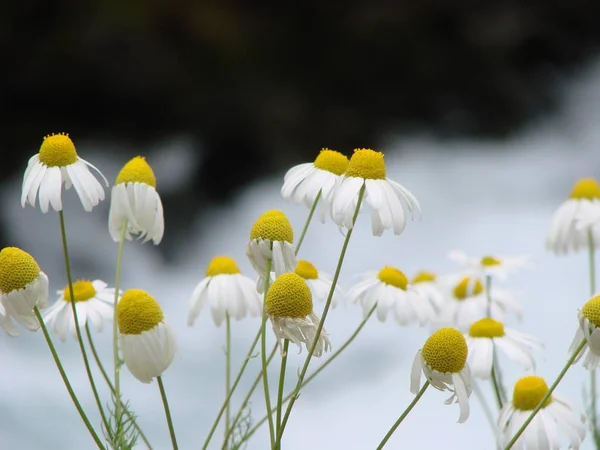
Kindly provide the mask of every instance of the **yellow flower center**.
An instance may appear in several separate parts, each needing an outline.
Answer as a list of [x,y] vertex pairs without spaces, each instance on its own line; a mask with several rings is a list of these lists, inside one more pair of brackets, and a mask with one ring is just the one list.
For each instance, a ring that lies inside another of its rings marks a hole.
[[231,275],[236,274],[240,274],[240,270],[235,262],[232,258],[224,256],[217,256],[212,259],[208,266],[206,270],[206,276],[210,277],[223,274],[227,274]]
[[340,152],[324,148],[320,152],[314,162],[314,166],[322,170],[328,171],[336,175],[342,175],[346,170],[348,166],[348,158]]
[[119,173],[115,182],[115,185],[122,183],[142,183],[150,186],[156,188],[156,178],[152,169],[143,156],[136,156],[127,163],[124,166]]
[[479,295],[483,292],[483,286],[482,282],[478,279],[473,280],[468,276],[462,279],[455,287],[453,291],[455,298],[459,300],[464,300],[468,297]]
[[600,188],[597,183],[595,179],[591,178],[585,178],[580,180],[574,185],[569,198],[581,200],[584,199],[591,200],[600,198]]
[[429,272],[424,271],[418,273],[414,276],[412,280],[412,284],[427,282],[432,282],[436,281],[436,274]]
[[592,323],[597,327],[600,327],[600,296],[596,296],[588,301],[581,310],[581,312],[588,321]]
[[135,289],[130,289],[124,293],[117,305],[117,321],[119,329],[122,334],[133,334],[137,335],[154,328],[163,321],[164,317],[162,310],[156,300],[143,290]]
[[469,336],[476,338],[486,338],[503,337],[505,334],[504,327],[502,323],[497,321],[490,318],[485,318],[478,321],[474,322],[471,326],[469,330]]
[[[86,301],[95,296],[97,292],[90,281],[86,280],[80,280],[73,283],[73,291],[74,297],[76,302]],[[66,302],[71,302],[72,300],[68,284],[65,288],[63,296]]]
[[408,280],[404,273],[397,269],[389,266],[385,266],[384,268],[379,271],[378,276],[379,280],[387,284],[403,290],[405,290],[408,284]]
[[78,157],[74,144],[68,135],[63,133],[45,136],[39,151],[39,158],[40,162],[49,167],[62,167],[70,165],[76,162]]
[[250,235],[251,240],[262,238],[265,240],[293,243],[293,230],[291,225],[284,213],[278,210],[270,210],[261,215],[252,227]]
[[370,149],[355,149],[346,169],[345,175],[349,177],[356,177],[366,179],[386,179],[386,170],[383,153],[374,151]]
[[[547,383],[541,377],[535,376],[527,376],[517,381],[514,388],[512,402],[514,407],[520,410],[527,411],[534,410],[548,391]],[[547,406],[552,402],[552,397],[549,397],[543,407]]]
[[431,335],[425,343],[422,349],[422,357],[429,367],[441,373],[453,373],[460,372],[464,367],[467,359],[468,349],[465,338],[461,332],[454,328],[442,328]]
[[501,260],[498,259],[491,256],[486,256],[480,259],[482,260],[480,261],[481,265],[486,266],[496,266],[502,264]]
[[305,279],[318,279],[318,271],[314,265],[308,261],[304,260],[297,261],[297,266],[295,270],[295,273]]
[[267,292],[265,303],[265,307],[269,315],[274,317],[291,318],[303,318],[309,315],[313,311],[312,295],[310,290],[303,278],[295,273],[284,273],[275,280]]
[[40,273],[40,268],[35,260],[32,256],[20,249],[15,247],[6,247],[0,251],[0,292],[5,293],[9,293],[15,290],[19,290],[24,288],[38,277]]

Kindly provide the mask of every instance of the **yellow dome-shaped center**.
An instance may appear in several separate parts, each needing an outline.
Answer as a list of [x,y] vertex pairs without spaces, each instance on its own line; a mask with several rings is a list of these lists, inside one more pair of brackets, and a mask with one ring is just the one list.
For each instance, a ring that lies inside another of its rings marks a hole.
[[[514,408],[524,411],[529,411],[535,409],[548,391],[548,386],[543,378],[536,376],[527,376],[517,381],[514,388],[512,401]],[[544,408],[551,402],[552,398],[550,396],[543,406]]]
[[481,294],[483,291],[483,286],[482,282],[478,279],[473,279],[468,276],[462,279],[455,287],[453,291],[454,297],[459,300],[464,300],[469,297],[475,296]]
[[476,338],[486,338],[503,337],[505,334],[504,326],[501,322],[494,320],[490,318],[485,318],[478,321],[474,322],[471,326],[469,330],[469,336]]
[[68,135],[62,133],[45,136],[39,151],[39,158],[40,162],[49,167],[62,167],[70,165],[76,162],[78,157],[74,144]]
[[432,282],[436,281],[436,274],[431,272],[422,271],[422,272],[417,273],[413,278],[411,282],[412,284],[428,282]]
[[425,343],[422,349],[422,356],[427,365],[433,369],[441,373],[456,373],[461,371],[465,365],[468,353],[468,349],[465,338],[461,332],[454,328],[442,328],[431,335]]
[[386,170],[383,153],[374,151],[370,149],[355,149],[346,170],[345,175],[349,177],[356,177],[366,179],[386,179]]
[[498,259],[491,256],[486,256],[480,259],[482,260],[480,261],[481,265],[486,266],[496,266],[502,264],[501,260]]
[[[91,281],[85,280],[80,280],[73,283],[73,291],[74,297],[76,302],[86,301],[94,297],[97,293]],[[65,301],[69,302],[73,301],[72,300],[68,284],[64,290],[64,294],[63,294]]]
[[313,311],[312,295],[310,290],[303,278],[295,273],[284,273],[276,279],[270,287],[267,293],[265,303],[265,307],[269,316],[284,318],[303,318],[309,315]]
[[408,280],[404,273],[397,269],[389,266],[385,266],[384,268],[379,271],[378,276],[379,280],[387,284],[403,290],[406,290],[408,284]]
[[15,247],[6,247],[0,251],[0,292],[5,293],[9,293],[15,290],[19,290],[24,288],[38,277],[40,273],[40,268],[35,260],[32,256],[20,249]]
[[308,261],[304,260],[298,260],[296,268],[295,273],[305,279],[318,279],[318,271],[314,265]]
[[211,261],[208,266],[206,270],[206,276],[210,277],[223,274],[233,275],[234,274],[240,274],[240,271],[236,263],[232,258],[224,256],[215,256]]
[[597,183],[595,179],[591,178],[585,178],[580,180],[574,185],[569,198],[582,200],[583,199],[591,200],[596,199],[600,199],[600,188]]
[[278,210],[270,210],[261,215],[251,228],[250,239],[252,240],[260,238],[266,240],[293,243],[293,230],[291,225],[284,213]]
[[156,300],[143,290],[135,289],[130,289],[124,293],[117,305],[117,321],[119,329],[122,334],[133,334],[137,335],[154,328],[163,321],[164,317],[162,310]]
[[600,327],[600,296],[596,296],[588,301],[581,310],[581,312],[585,318],[586,318],[597,327]]
[[126,163],[119,173],[115,182],[115,185],[122,183],[140,183],[148,185],[156,189],[156,178],[152,169],[143,156],[136,156]]
[[348,158],[340,152],[324,148],[320,152],[314,162],[314,166],[318,168],[332,173],[336,175],[340,175],[344,173],[348,166]]

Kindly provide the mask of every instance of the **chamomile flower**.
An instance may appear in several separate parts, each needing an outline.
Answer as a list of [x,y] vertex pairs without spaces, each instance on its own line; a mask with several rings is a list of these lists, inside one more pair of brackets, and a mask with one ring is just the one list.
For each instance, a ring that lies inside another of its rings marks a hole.
[[573,188],[569,199],[562,203],[552,217],[549,233],[546,239],[546,248],[556,254],[566,254],[571,251],[576,252],[583,248],[589,248],[590,234],[596,247],[600,242],[600,228],[592,225],[600,215],[600,188],[595,180],[591,178],[579,179]]
[[112,320],[114,312],[114,300],[115,292],[114,288],[108,288],[106,283],[100,280],[80,280],[73,283],[73,299],[68,285],[62,290],[57,291],[58,299],[51,307],[46,310],[43,316],[45,324],[57,334],[60,340],[64,342],[69,331],[75,340],[77,336],[72,308],[74,304],[77,309],[77,316],[80,327],[84,327],[89,320],[98,333],[102,331],[105,319]]
[[[295,269],[295,273],[303,278],[307,282],[313,293],[313,296],[320,301],[326,301],[329,295],[333,281],[332,277],[327,273],[319,270],[310,262],[306,260],[299,260]],[[336,282],[336,284],[331,302],[331,307],[335,308],[344,295],[341,287]]]
[[319,325],[319,318],[314,314],[311,291],[304,279],[295,273],[285,273],[275,279],[267,292],[265,303],[265,308],[281,350],[283,353],[283,340],[287,339],[298,346],[300,353],[303,343],[309,351],[316,339],[317,341],[313,356],[318,357],[331,349],[331,344],[324,326],[317,337],[317,329]]
[[422,349],[418,351],[414,359],[411,374],[411,384],[410,389],[413,394],[417,394],[421,387],[421,371],[432,386],[441,391],[449,390],[453,394],[444,403],[448,405],[454,402],[458,402],[460,408],[459,423],[464,423],[468,418],[470,413],[469,398],[472,392],[472,381],[469,366],[467,362],[468,348],[464,337],[461,332],[453,328],[442,328],[431,335],[424,344]]
[[427,299],[434,309],[436,315],[438,314],[444,301],[444,297],[439,287],[439,283],[436,274],[432,272],[422,271],[415,274],[411,280],[410,283],[412,290],[416,292],[420,298]]
[[3,306],[4,311],[2,320],[5,329],[10,334],[14,334],[14,325],[10,322],[11,318],[32,332],[37,330],[40,325],[33,311],[34,307],[45,308],[47,304],[49,283],[48,278],[31,255],[16,247],[6,247],[0,251],[0,302]]
[[521,268],[530,267],[528,255],[512,256],[492,256],[488,255],[480,258],[469,256],[465,253],[460,251],[454,251],[449,254],[449,258],[463,266],[463,269],[472,274],[482,276],[492,276],[501,279],[506,279],[509,274]]
[[[327,199],[335,185],[338,178],[345,172],[348,165],[348,158],[339,152],[325,148],[323,148],[313,163],[304,163],[293,167],[286,172],[284,179],[284,183],[281,190],[281,195],[285,200],[297,203],[304,203],[307,207],[312,208],[317,197],[321,194],[322,199]],[[321,201],[320,218],[321,222],[325,222],[325,202]]]
[[79,157],[73,143],[68,134],[54,134],[44,137],[39,153],[30,158],[23,179],[21,201],[23,208],[28,203],[34,207],[39,193],[39,206],[43,213],[48,212],[50,206],[56,211],[62,211],[62,184],[67,191],[73,185],[86,212],[91,211],[105,196],[103,187],[90,171],[89,167],[93,168],[101,177],[108,187],[108,182],[96,167]]
[[382,322],[386,320],[388,313],[392,312],[400,325],[408,325],[415,322],[423,325],[435,318],[435,310],[428,299],[420,297],[410,284],[403,272],[393,267],[385,266],[379,271],[370,271],[363,274],[363,280],[348,290],[347,296],[349,301],[360,302],[365,318],[375,305],[377,318]]
[[211,306],[211,312],[214,323],[219,327],[227,316],[240,320],[249,314],[255,318],[261,311],[261,299],[256,289],[255,282],[242,274],[236,263],[232,258],[224,256],[218,256],[213,258],[206,269],[205,278],[196,285],[191,297],[188,318],[188,325],[192,326],[199,315],[204,304],[208,301]]
[[112,238],[115,242],[120,242],[125,223],[127,227],[125,236],[128,240],[132,239],[132,234],[136,235],[145,242],[152,240],[156,246],[161,242],[164,232],[164,221],[163,208],[160,196],[156,190],[156,178],[151,167],[146,161],[144,157],[136,156],[127,163],[120,171],[111,192],[111,201],[109,215],[109,231]]
[[490,379],[495,352],[500,349],[507,357],[520,365],[526,370],[535,369],[535,361],[531,353],[531,349],[543,350],[543,346],[539,340],[533,336],[509,329],[505,329],[503,323],[489,318],[484,318],[472,324],[468,332],[465,336],[469,350],[469,361],[473,376],[477,378]]
[[[586,434],[585,415],[576,412],[572,404],[563,397],[553,393],[536,415],[512,447],[515,450],[542,450],[563,448],[566,439],[570,449],[578,450]],[[512,401],[505,404],[499,414],[497,441],[499,448],[505,448],[544,397],[548,391],[547,383],[539,376],[527,376],[517,381],[514,388]],[[567,439],[562,438],[562,434]]]
[[600,366],[600,296],[596,296],[588,301],[581,309],[578,314],[579,327],[578,327],[568,353],[572,354],[584,338],[586,340],[586,344],[579,354],[574,363],[578,361],[586,354],[583,364],[584,368],[589,369],[594,369]]
[[327,199],[331,206],[331,218],[339,226],[350,230],[353,226],[353,220],[360,193],[363,192],[363,199],[371,208],[371,222],[373,235],[381,236],[386,229],[393,228],[394,234],[399,235],[404,230],[406,222],[406,215],[404,210],[405,206],[414,218],[415,210],[420,212],[419,203],[412,193],[396,182],[386,177],[386,168],[383,154],[369,149],[355,149],[345,172],[339,179]]
[[270,273],[274,272],[276,277],[287,272],[294,272],[297,264],[293,242],[293,228],[284,213],[278,210],[270,210],[261,215],[251,228],[250,239],[246,249],[246,253],[253,267],[258,274],[257,289],[259,293],[263,293],[270,259]]
[[150,383],[153,378],[160,376],[170,365],[178,348],[173,331],[165,321],[163,312],[156,300],[143,290],[131,289],[125,292],[117,304],[117,321],[119,332],[119,341],[125,363],[132,375],[143,383]]

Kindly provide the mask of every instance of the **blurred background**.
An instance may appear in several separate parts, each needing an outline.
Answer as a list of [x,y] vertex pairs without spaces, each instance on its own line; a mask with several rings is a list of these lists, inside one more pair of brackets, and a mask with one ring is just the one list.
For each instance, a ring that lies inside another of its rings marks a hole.
[[[422,203],[423,221],[409,225],[403,236],[370,237],[368,218],[361,218],[341,277],[345,288],[356,282],[355,274],[392,264],[411,274],[422,268],[442,272],[458,269],[445,259],[449,250],[461,249],[474,255],[529,253],[537,267],[511,279],[511,287],[521,293],[527,313],[518,327],[545,340],[549,351],[537,368],[550,382],[561,367],[576,324],[575,311],[589,297],[585,254],[556,259],[543,249],[549,219],[578,177],[598,175],[600,135],[599,2],[590,0],[551,0],[543,2],[395,1],[284,4],[280,2],[154,1],[24,1],[0,4],[0,44],[4,65],[0,72],[3,143],[0,244],[19,246],[33,254],[50,277],[53,291],[66,284],[56,215],[19,205],[20,185],[28,158],[38,151],[44,134],[68,131],[82,157],[99,167],[111,183],[126,160],[141,153],[155,169],[165,209],[166,235],[159,247],[134,243],[126,246],[123,288],[139,287],[155,294],[179,331],[181,356],[165,376],[183,449],[199,447],[219,406],[223,374],[222,329],[215,329],[206,310],[193,329],[185,325],[188,297],[214,254],[234,256],[246,274],[254,276],[244,254],[250,226],[265,209],[284,209],[298,233],[308,212],[301,206],[285,204],[278,194],[285,171],[295,164],[313,160],[323,146],[350,154],[356,146],[385,151],[390,177],[408,187]],[[328,448],[373,449],[409,401],[408,374],[413,355],[427,335],[424,329],[401,329],[394,323],[372,322],[350,354],[302,396],[290,424],[287,448]],[[0,334],[0,449],[92,448],[39,334],[27,333],[15,340]],[[457,410],[443,405],[444,394],[430,392],[389,447],[418,442],[425,448],[494,448],[480,407],[476,406],[467,425],[456,426]],[[100,278],[112,284],[116,251],[106,229],[108,200],[86,215],[72,192],[66,192],[65,211],[76,278]],[[169,446],[157,389],[128,378],[126,385],[134,408],[139,405],[140,419],[159,449]],[[333,272],[342,240],[334,224],[313,224],[303,252],[323,270]],[[360,320],[359,308],[348,304],[327,320],[334,345],[342,342]],[[75,342],[58,345],[76,385],[93,414],[93,405]],[[240,359],[259,322],[247,319],[236,330],[236,351]],[[581,401],[585,374],[579,366],[565,383],[566,393]],[[265,448],[265,433],[258,434],[248,448]],[[99,335],[99,344],[110,357],[109,335]],[[257,396],[256,419],[265,406]],[[425,432],[434,420],[439,433]],[[508,372],[507,385],[521,374]]]

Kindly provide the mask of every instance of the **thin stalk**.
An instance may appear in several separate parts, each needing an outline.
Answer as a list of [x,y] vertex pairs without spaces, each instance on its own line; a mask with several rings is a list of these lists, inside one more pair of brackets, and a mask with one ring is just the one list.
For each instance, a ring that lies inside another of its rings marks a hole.
[[172,444],[173,450],[177,450],[178,448],[172,420],[170,411],[167,399],[166,394],[161,376],[158,376],[157,379],[158,384],[162,401],[164,408],[170,436]]
[[[495,351],[492,357],[491,380],[497,403],[499,409],[501,409],[505,400],[505,394],[501,379],[502,380],[500,368],[497,362],[496,352]],[[492,300],[491,296],[492,280],[491,275],[486,275],[485,280],[487,318],[491,318],[491,306]]]
[[119,242],[117,257],[114,290],[115,288],[113,316],[113,353],[114,375],[115,418],[116,423],[120,423],[121,417],[121,409],[122,405],[121,401],[120,382],[120,370],[121,364],[119,356],[118,330],[117,317],[117,306],[119,298],[119,293],[121,277],[121,268],[125,238],[127,232],[128,222],[125,218]]
[[284,386],[285,374],[287,359],[287,355],[289,344],[289,340],[285,338],[283,346],[283,357],[282,357],[280,373],[278,391],[277,403],[276,422],[277,430],[279,433],[279,430],[281,423],[282,406]]
[[[226,347],[225,354],[226,358],[225,379],[225,392],[226,398],[230,398],[231,384],[231,331],[230,318],[228,313],[226,311]],[[229,401],[226,402],[225,419],[225,424],[224,431],[225,443],[227,444],[227,432],[229,428],[230,412],[230,403]],[[227,445],[225,447],[227,450]]]
[[[265,305],[266,303],[266,298],[269,287],[271,275],[271,270],[272,260],[269,258],[266,265],[266,273],[264,289],[263,308],[261,331],[261,358],[263,381],[263,389],[267,411],[269,409],[271,404],[269,390],[267,370],[266,339],[266,329],[267,313]],[[273,448],[275,444],[275,432],[272,415],[268,412],[267,416],[269,427],[269,432],[271,448]]]
[[[598,431],[597,397],[597,374],[596,369],[592,369],[589,374],[590,378],[590,389],[591,393],[590,406],[591,412],[590,425],[596,449],[600,449],[600,435]],[[593,297],[596,291],[595,281],[595,244],[591,227],[588,230],[589,279],[590,287],[590,296]]]
[[496,374],[495,365],[495,361],[492,362],[491,375],[491,380],[493,387],[493,389],[498,407],[499,411],[503,406],[503,400],[501,392],[499,387],[498,378]]
[[473,379],[473,391],[481,404],[483,410],[487,420],[491,428],[494,433],[496,432],[496,425],[494,417],[482,391],[481,390],[478,383]]
[[297,255],[302,244],[315,211],[322,194],[321,189],[315,198],[315,199],[311,208],[308,216],[306,220],[302,231],[299,238],[298,242],[295,247],[295,254]]

